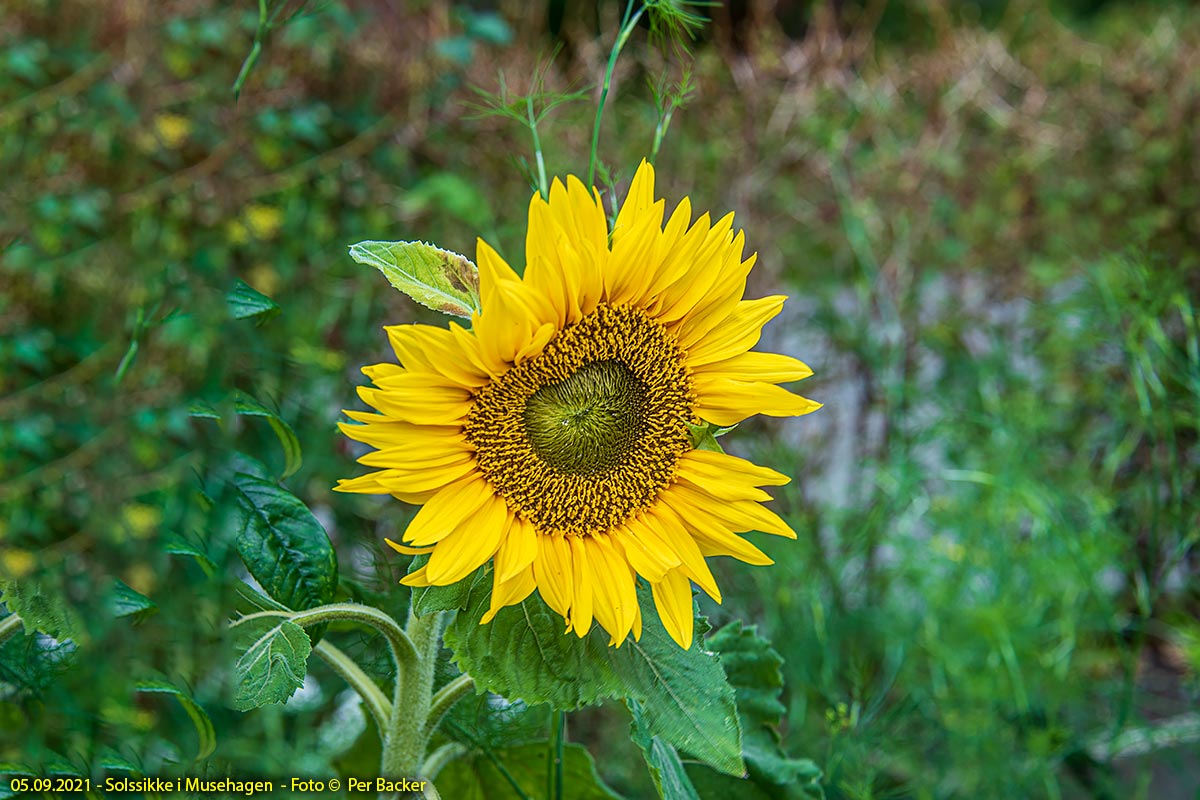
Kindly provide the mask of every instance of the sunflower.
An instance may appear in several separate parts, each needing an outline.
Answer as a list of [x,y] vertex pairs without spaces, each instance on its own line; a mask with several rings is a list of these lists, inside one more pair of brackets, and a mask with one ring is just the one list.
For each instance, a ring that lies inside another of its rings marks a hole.
[[745,282],[756,256],[743,259],[744,234],[733,232],[731,213],[713,224],[706,213],[694,222],[686,196],[663,225],[665,202],[654,198],[654,168],[642,162],[610,232],[599,194],[572,177],[530,200],[523,278],[486,242],[478,241],[480,308],[469,329],[411,324],[385,328],[401,365],[381,364],[363,369],[376,388],[361,387],[358,394],[379,413],[345,412],[360,425],[341,425],[344,434],[377,449],[358,460],[379,470],[338,484],[339,491],[388,494],[422,506],[394,549],[429,554],[428,562],[401,581],[410,586],[452,585],[493,560],[493,590],[485,624],[503,607],[521,602],[535,590],[580,638],[598,621],[618,647],[630,633],[640,638],[642,622],[635,587],[639,575],[648,583],[663,626],[682,648],[693,639],[692,583],[720,603],[721,595],[705,558],[724,555],[760,566],[773,561],[740,533],[755,531],[796,538],[786,522],[759,503],[772,499],[761,487],[784,485],[789,477],[734,456],[693,446],[696,425],[731,426],[752,415],[796,416],[821,407],[776,385],[810,376],[807,365],[786,355],[751,351],[764,325],[782,309],[783,295],[744,301]]

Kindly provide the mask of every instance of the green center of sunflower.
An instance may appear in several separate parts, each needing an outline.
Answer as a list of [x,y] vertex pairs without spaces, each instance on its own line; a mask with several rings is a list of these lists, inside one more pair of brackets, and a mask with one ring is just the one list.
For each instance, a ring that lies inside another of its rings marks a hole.
[[526,434],[535,453],[546,463],[561,472],[586,475],[604,472],[616,466],[636,444],[643,428],[642,414],[644,387],[633,372],[621,361],[605,360],[585,364],[564,380],[538,389],[526,402],[523,418]]
[[539,355],[516,365],[479,391],[464,426],[465,437],[474,446],[477,465],[493,487],[517,513],[533,522],[540,531],[583,535],[605,531],[652,504],[660,491],[673,481],[675,463],[690,447],[688,424],[695,421],[691,379],[674,336],[662,324],[637,308],[601,305],[577,323],[558,332]]

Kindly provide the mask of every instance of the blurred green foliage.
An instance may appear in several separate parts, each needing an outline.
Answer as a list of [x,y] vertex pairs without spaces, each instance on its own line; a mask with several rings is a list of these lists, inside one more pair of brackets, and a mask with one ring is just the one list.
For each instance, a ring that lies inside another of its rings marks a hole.
[[[804,420],[747,422],[729,446],[796,476],[776,504],[801,533],[800,543],[766,542],[775,568],[718,564],[726,605],[706,608],[717,624],[753,620],[783,658],[785,745],[823,767],[828,797],[1193,797],[1200,782],[1194,735],[1161,735],[1200,701],[1200,490],[1200,255],[1200,15],[1184,3],[970,3],[779,5],[779,16],[718,6],[691,65],[697,91],[675,116],[658,164],[662,193],[720,213],[733,208],[760,258],[752,290],[794,295],[765,344],[808,360],[817,373],[804,387],[827,408]],[[334,674],[313,659],[307,685],[285,705],[235,712],[224,623],[239,604],[220,577],[244,572],[211,502],[235,449],[254,454],[314,511],[338,549],[339,595],[400,612],[408,598],[396,581],[407,565],[379,548],[412,514],[399,503],[331,494],[335,479],[355,473],[354,450],[333,425],[353,400],[359,365],[390,359],[380,325],[412,320],[442,323],[347,257],[347,244],[367,239],[423,239],[468,255],[481,235],[519,264],[529,186],[511,159],[528,151],[524,131],[502,119],[476,115],[468,86],[495,90],[498,67],[516,87],[540,66],[548,89],[567,92],[594,81],[618,7],[355,2],[320,3],[274,31],[235,102],[231,88],[255,36],[254,3],[122,1],[104,9],[72,0],[15,0],[0,23],[0,579],[67,605],[64,615],[0,645],[0,760],[51,771],[260,775],[369,775],[377,739]],[[601,151],[618,185],[652,144],[657,120],[648,84],[673,71],[636,36],[619,67]],[[568,726],[612,788],[634,798],[653,791],[618,711],[581,712]],[[591,110],[584,101],[558,108],[541,129],[551,173],[584,170]],[[486,753],[545,738],[540,710],[501,709],[536,724],[536,736],[489,740],[484,711],[458,709],[447,735]],[[375,639],[338,629],[339,642],[381,679],[392,668]],[[566,46],[550,61],[552,24]]]

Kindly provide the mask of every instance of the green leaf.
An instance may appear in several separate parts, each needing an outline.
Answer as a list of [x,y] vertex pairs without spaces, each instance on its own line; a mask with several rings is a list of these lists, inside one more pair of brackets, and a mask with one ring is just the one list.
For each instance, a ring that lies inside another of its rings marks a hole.
[[42,581],[31,579],[0,581],[0,602],[4,603],[10,612],[19,616],[27,633],[37,631],[44,633],[59,641],[78,637],[82,629],[78,616],[68,604],[58,589]]
[[814,797],[821,797],[821,771],[812,760],[791,758],[782,751],[777,729],[787,708],[778,700],[783,687],[782,658],[765,639],[758,635],[755,626],[746,627],[738,620],[715,632],[707,640],[708,645],[718,652],[721,664],[736,693],[738,711],[742,722],[744,755],[750,779],[765,788],[770,786],[799,785]]
[[641,749],[660,798],[675,800],[699,800],[696,790],[687,774],[675,748],[660,737],[651,735],[646,725],[640,703],[631,699],[627,703],[632,717],[631,730],[631,740]]
[[298,438],[291,426],[270,409],[244,392],[238,391],[234,394],[234,411],[239,415],[265,418],[275,433],[284,451],[285,465],[281,478],[287,478],[298,470],[302,462],[302,455]]
[[306,662],[312,646],[309,636],[300,626],[288,620],[261,618],[244,623],[238,627],[237,646],[243,652],[234,665],[238,684],[234,700],[235,709],[245,711],[267,704],[284,702],[302,685],[306,671]]
[[453,740],[479,748],[498,748],[544,740],[551,718],[551,708],[545,704],[531,706],[520,700],[509,701],[486,691],[459,701],[449,712],[439,729]]
[[349,250],[351,256],[356,262],[377,268],[383,273],[391,285],[422,305],[440,312],[467,318],[480,309],[478,271],[474,263],[464,256],[421,242],[398,242],[364,241],[351,246]]
[[[564,633],[564,621],[535,596],[500,611],[488,625],[477,624],[490,602],[490,581],[471,591],[468,607],[453,620],[444,637],[460,667],[474,677],[478,686],[512,699],[521,699],[532,704],[547,702],[566,711],[607,699],[633,699],[644,706],[644,721],[648,731],[721,771],[743,775],[740,731],[733,691],[714,655],[701,649],[698,638],[686,652],[669,637],[656,615],[645,614],[641,641],[628,640],[619,648],[608,647],[608,634],[596,626],[583,638]],[[643,608],[653,608],[648,589],[642,588],[638,596]]]
[[255,319],[257,324],[261,324],[279,313],[281,308],[270,298],[254,289],[240,279],[235,281],[234,286],[226,293],[226,300],[231,316],[235,319]]
[[725,452],[716,439],[733,430],[738,425],[723,427],[708,422],[701,425],[688,424],[690,439],[694,449]]
[[271,597],[291,609],[300,610],[328,603],[334,598],[338,579],[336,554],[322,526],[305,505],[291,493],[271,482],[245,474],[237,474],[232,482],[237,494],[239,517],[236,547],[248,570]]
[[[475,753],[451,762],[439,774],[436,784],[440,796],[457,800],[524,800],[546,797],[546,769],[548,741]],[[597,774],[592,756],[582,745],[570,743],[563,748],[563,783],[569,790],[570,800],[619,800],[620,796],[611,790]]]
[[[466,609],[470,592],[481,580],[490,579],[490,571],[486,564],[470,576],[449,585],[441,586],[413,587],[412,592],[412,606],[416,614],[423,616],[430,613]],[[408,571],[409,575],[427,563],[430,555],[418,555],[413,558]]]
[[165,542],[164,549],[167,554],[189,556],[194,558],[207,577],[211,578],[215,574],[216,565],[201,549],[180,538],[174,537]]
[[208,715],[190,694],[165,681],[149,680],[137,683],[137,691],[144,693],[161,693],[173,695],[191,719],[197,731],[198,741],[196,760],[207,758],[216,749],[216,736],[214,727]]
[[147,597],[133,589],[118,579],[109,598],[110,609],[114,617],[121,618],[131,616],[137,621],[141,621],[157,611],[157,605]]
[[203,400],[195,399],[188,404],[188,416],[195,418],[220,420],[220,413],[209,403]]

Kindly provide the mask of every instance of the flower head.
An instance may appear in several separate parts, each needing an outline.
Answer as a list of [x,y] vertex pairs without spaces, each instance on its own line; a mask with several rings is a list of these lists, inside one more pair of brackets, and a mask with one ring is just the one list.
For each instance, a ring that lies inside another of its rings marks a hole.
[[472,329],[406,324],[385,329],[402,366],[383,363],[363,370],[378,388],[362,388],[359,395],[379,413],[346,412],[361,425],[342,425],[345,434],[378,449],[359,460],[379,470],[338,484],[341,491],[389,494],[422,506],[395,549],[431,553],[427,564],[402,580],[411,586],[451,585],[493,560],[493,593],[485,624],[503,607],[521,602],[534,591],[582,638],[597,621],[618,645],[630,634],[641,636],[641,613],[634,588],[639,575],[649,583],[658,612],[669,634],[685,649],[693,639],[692,582],[719,602],[720,592],[704,558],[723,554],[759,566],[773,562],[739,533],[757,531],[795,538],[787,523],[760,503],[771,497],[759,487],[785,484],[788,477],[735,456],[693,447],[692,428],[705,422],[727,427],[755,414],[790,416],[811,412],[820,405],[775,385],[810,376],[810,368],[789,356],[751,351],[765,323],[778,313],[785,298],[742,299],[754,256],[743,259],[744,234],[732,230],[732,213],[712,224],[706,214],[695,221],[686,197],[664,223],[665,202],[654,198],[654,169],[643,161],[610,233],[599,195],[572,177],[531,200],[524,276],[520,278],[490,245],[478,241],[481,310],[472,316]]

